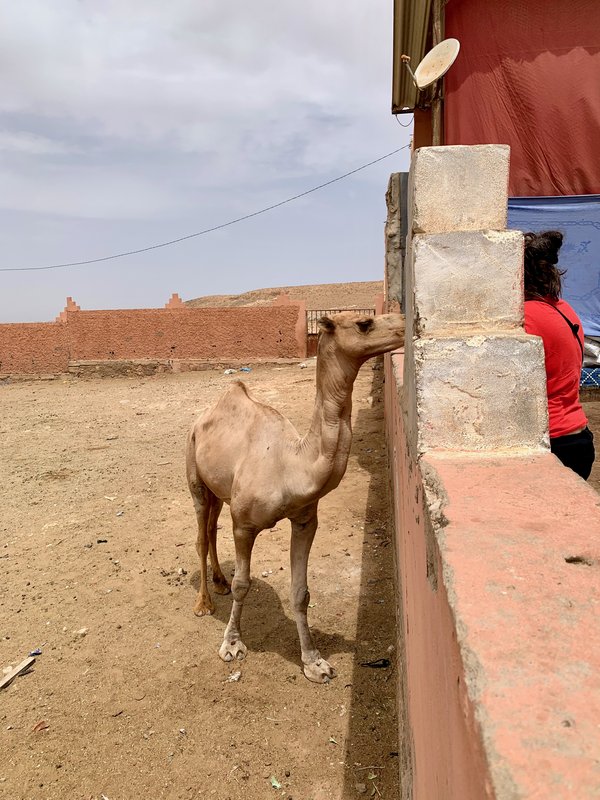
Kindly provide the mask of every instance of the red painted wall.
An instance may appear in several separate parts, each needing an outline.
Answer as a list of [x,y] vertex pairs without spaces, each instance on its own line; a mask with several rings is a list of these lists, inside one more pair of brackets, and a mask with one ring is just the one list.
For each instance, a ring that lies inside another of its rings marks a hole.
[[451,608],[444,584],[440,555],[431,526],[419,466],[409,452],[397,377],[402,374],[402,356],[385,357],[386,428],[392,483],[392,496],[397,558],[399,651],[399,696],[404,699],[404,707],[400,709],[400,731],[402,800],[434,800],[491,800],[494,796],[479,729],[467,691],[463,665]]
[[60,322],[33,324],[0,324],[0,373],[49,373],[66,371],[70,361],[96,361],[122,359],[254,359],[304,357],[305,351],[297,334],[299,316],[304,313],[301,305],[283,305],[266,307],[146,309],[101,311],[65,311]]

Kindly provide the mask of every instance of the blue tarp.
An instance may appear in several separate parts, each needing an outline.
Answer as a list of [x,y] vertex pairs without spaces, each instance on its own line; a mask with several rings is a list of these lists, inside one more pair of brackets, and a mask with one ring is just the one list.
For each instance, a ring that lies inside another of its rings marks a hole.
[[559,266],[567,271],[563,286],[563,296],[574,308],[581,319],[585,335],[600,337],[600,195],[559,197],[526,197],[510,198],[508,204],[508,226],[513,229],[527,231],[559,230],[565,236],[559,259]]

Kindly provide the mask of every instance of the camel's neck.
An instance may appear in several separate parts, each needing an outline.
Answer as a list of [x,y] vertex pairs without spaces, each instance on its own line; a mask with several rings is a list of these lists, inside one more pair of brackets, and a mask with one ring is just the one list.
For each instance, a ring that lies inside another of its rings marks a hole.
[[323,479],[327,483],[330,479],[337,485],[345,471],[350,450],[352,436],[351,419],[353,386],[361,364],[350,360],[331,347],[319,352],[317,360],[317,379],[315,404],[311,426],[302,443],[302,448],[314,464],[317,480]]

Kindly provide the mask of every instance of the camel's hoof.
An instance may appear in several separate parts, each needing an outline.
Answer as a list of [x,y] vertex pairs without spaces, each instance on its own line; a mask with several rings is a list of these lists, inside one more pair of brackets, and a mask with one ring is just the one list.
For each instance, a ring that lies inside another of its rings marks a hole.
[[229,583],[225,578],[221,579],[213,579],[213,588],[214,592],[220,595],[225,595],[231,593],[231,588]]
[[245,658],[247,653],[247,648],[239,638],[238,640],[230,641],[224,640],[219,650],[219,655],[222,660],[226,662],[229,662],[235,659],[241,660]]
[[318,659],[317,661],[304,665],[303,670],[305,675],[310,681],[323,684],[329,683],[332,678],[336,677],[337,674],[335,670],[328,662],[323,659]]
[[212,615],[214,611],[214,606],[211,600],[202,599],[198,599],[194,607],[194,615],[199,616]]

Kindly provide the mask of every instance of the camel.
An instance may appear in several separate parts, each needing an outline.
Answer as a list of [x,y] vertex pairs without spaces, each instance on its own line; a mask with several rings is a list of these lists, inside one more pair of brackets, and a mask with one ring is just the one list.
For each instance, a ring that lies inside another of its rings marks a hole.
[[[351,419],[353,385],[360,367],[368,359],[404,345],[404,317],[399,314],[387,314],[374,317],[347,311],[319,319],[319,337],[316,368],[316,397],[310,430],[302,438],[291,422],[276,410],[253,397],[243,381],[235,380],[217,402],[194,423],[187,440],[186,467],[188,483],[193,500],[198,523],[197,550],[200,560],[200,586],[193,612],[199,616],[213,614],[214,607],[207,585],[207,553],[210,557],[214,590],[218,595],[233,592],[232,610],[218,655],[226,662],[246,657],[247,649],[241,639],[240,624],[243,604],[250,586],[250,566],[252,549],[258,533],[285,518],[291,521],[291,602],[299,637],[304,675],[313,682],[326,683],[336,675],[334,668],[319,654],[308,625],[307,610],[310,599],[307,583],[308,558],[317,527],[317,509],[319,500],[338,486],[346,470],[352,440]],[[219,564],[216,545],[217,521],[224,502],[230,505],[235,547],[235,570],[231,588]]]

